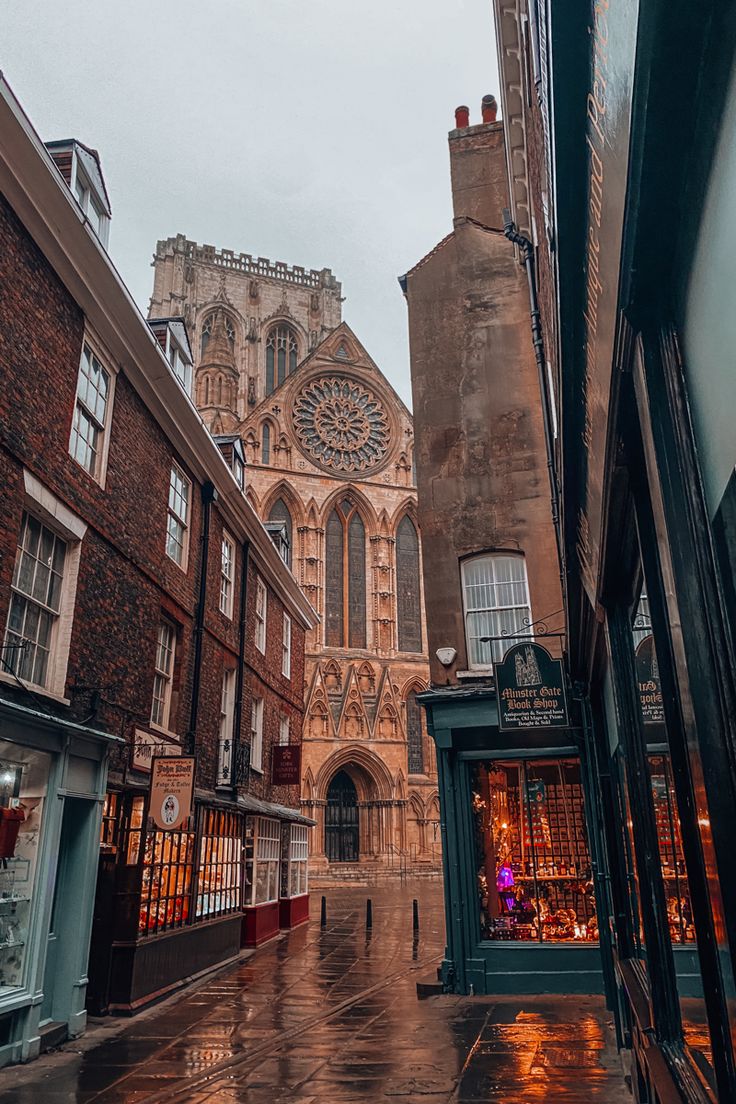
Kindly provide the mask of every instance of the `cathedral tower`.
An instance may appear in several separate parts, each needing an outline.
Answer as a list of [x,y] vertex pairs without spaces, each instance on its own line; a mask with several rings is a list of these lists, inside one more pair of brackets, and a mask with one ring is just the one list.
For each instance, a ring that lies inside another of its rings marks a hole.
[[194,342],[196,401],[212,433],[240,436],[247,464],[246,492],[264,522],[282,523],[290,566],[322,620],[307,640],[306,699],[302,777],[302,806],[318,823],[312,834],[312,868],[323,877],[344,877],[353,863],[367,876],[440,867],[439,811],[434,753],[416,697],[428,684],[419,538],[413,470],[413,427],[410,413],[341,316],[341,287],[329,270],[311,271],[196,244],[180,236],[158,243],[150,316],[184,315]]

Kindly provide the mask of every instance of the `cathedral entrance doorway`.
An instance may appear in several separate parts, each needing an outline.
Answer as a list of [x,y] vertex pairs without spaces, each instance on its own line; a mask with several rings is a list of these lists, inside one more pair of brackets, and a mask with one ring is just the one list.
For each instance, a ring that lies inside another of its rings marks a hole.
[[325,853],[329,862],[357,862],[359,858],[359,840],[358,799],[355,785],[345,770],[339,770],[330,783],[327,793],[327,803],[325,811]]

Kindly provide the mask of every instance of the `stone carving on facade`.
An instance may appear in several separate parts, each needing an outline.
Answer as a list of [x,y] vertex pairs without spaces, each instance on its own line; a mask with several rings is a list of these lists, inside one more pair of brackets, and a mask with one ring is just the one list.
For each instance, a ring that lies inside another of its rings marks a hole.
[[390,431],[388,417],[380,400],[362,384],[350,379],[332,376],[316,378],[307,384],[295,400],[293,421],[297,437],[305,451],[321,466],[341,472],[364,472],[381,464],[385,457],[390,443]]

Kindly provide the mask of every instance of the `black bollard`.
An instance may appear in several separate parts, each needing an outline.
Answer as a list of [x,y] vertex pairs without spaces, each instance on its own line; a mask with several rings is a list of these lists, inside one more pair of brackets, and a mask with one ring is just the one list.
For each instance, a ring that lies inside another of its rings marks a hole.
[[419,914],[418,903],[417,899],[413,899],[413,931],[416,937],[419,931]]
[[371,930],[373,925],[372,918],[372,903],[371,899],[367,899],[366,908],[366,929]]
[[320,927],[326,927],[327,921],[327,916],[326,897],[323,895],[321,898],[321,910]]

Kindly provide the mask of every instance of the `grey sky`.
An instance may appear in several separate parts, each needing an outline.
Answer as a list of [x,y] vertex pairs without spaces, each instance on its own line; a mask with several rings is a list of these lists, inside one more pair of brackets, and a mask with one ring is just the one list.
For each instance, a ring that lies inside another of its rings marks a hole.
[[452,228],[446,136],[456,104],[469,103],[472,123],[480,121],[480,96],[498,89],[490,0],[216,0],[206,3],[182,0],[0,0],[0,66],[43,139],[76,137],[99,149],[113,208],[110,253],[144,312],[153,282],[150,262],[156,240],[181,232],[194,240],[308,267],[331,267],[343,284],[344,316],[405,400],[410,400],[405,306],[396,279]]

